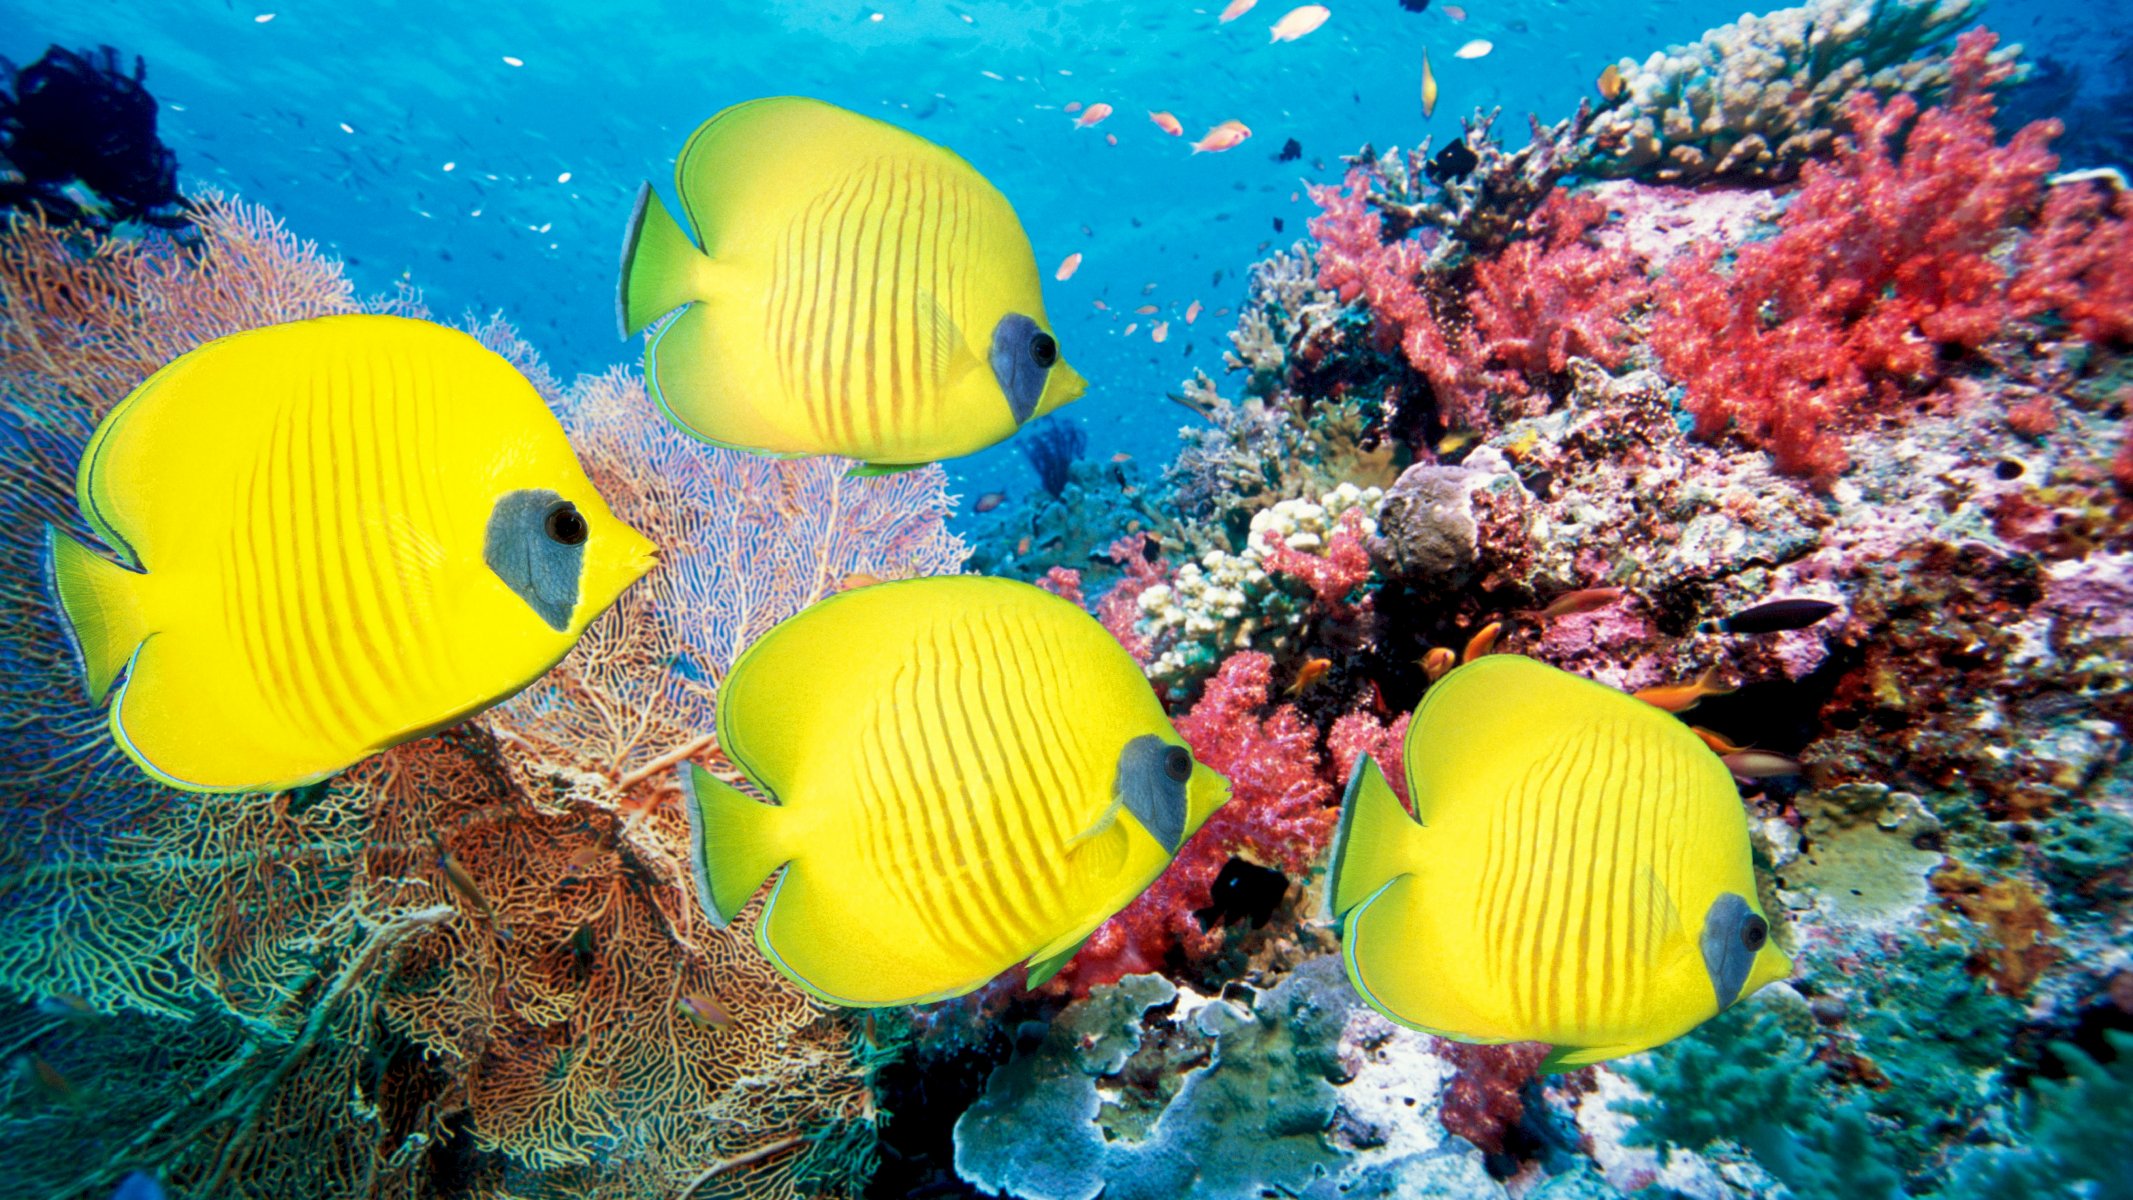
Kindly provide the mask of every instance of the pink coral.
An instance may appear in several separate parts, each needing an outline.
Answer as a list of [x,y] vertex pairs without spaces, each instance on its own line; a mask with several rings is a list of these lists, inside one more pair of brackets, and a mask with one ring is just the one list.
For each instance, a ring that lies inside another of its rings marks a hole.
[[2055,122],[2032,123],[2004,146],[1995,145],[1990,88],[2012,68],[1989,60],[1995,36],[1979,29],[1963,36],[1952,59],[1949,104],[1919,114],[1914,99],[1900,93],[1883,106],[1862,89],[1847,109],[1855,135],[1840,146],[1836,163],[1807,165],[1802,190],[1783,216],[1777,237],[1741,248],[1730,276],[1719,271],[1717,250],[1708,248],[1676,265],[1663,286],[1651,338],[1670,374],[1683,383],[1699,436],[1709,439],[1732,430],[1772,452],[1780,468],[1826,485],[1848,465],[1839,430],[1860,412],[1890,406],[1939,382],[1941,346],[1975,347],[1994,335],[2012,314],[2006,270],[1991,256],[2010,228],[2035,208],[2042,178],[2056,163],[2044,147],[2057,131]]
[[2095,186],[2064,185],[2054,188],[2046,199],[2036,232],[2017,254],[2021,273],[2010,290],[2010,300],[2022,316],[2055,311],[2077,337],[2094,342],[2133,342],[2133,237],[2133,193],[2120,188],[2109,202]]
[[1437,1039],[1437,1054],[1455,1067],[1456,1074],[1443,1093],[1438,1117],[1446,1129],[1489,1153],[1502,1153],[1506,1135],[1524,1116],[1523,1089],[1549,1051],[1549,1046],[1537,1044],[1474,1045]]
[[1263,569],[1270,575],[1285,575],[1303,582],[1328,614],[1345,620],[1354,616],[1357,607],[1347,599],[1371,577],[1371,563],[1362,526],[1363,510],[1353,507],[1341,513],[1321,555],[1293,549],[1278,535],[1259,538]]
[[1511,243],[1495,257],[1474,264],[1474,288],[1467,299],[1487,362],[1499,365],[1488,374],[1492,384],[1521,396],[1531,391],[1530,381],[1564,373],[1574,353],[1613,367],[1619,366],[1628,355],[1626,313],[1650,297],[1640,261],[1621,244],[1604,249],[1592,244],[1589,234],[1608,219],[1608,207],[1599,199],[1556,188],[1531,219],[1545,237]]
[[1405,729],[1404,718],[1389,728],[1360,711],[1340,717],[1321,751],[1319,731],[1290,704],[1266,712],[1274,663],[1266,654],[1247,652],[1230,656],[1210,680],[1200,701],[1175,724],[1200,761],[1229,780],[1231,799],[1187,842],[1169,868],[1134,902],[1099,929],[1060,974],[1057,987],[1078,993],[1131,973],[1161,969],[1174,951],[1190,959],[1205,959],[1221,942],[1220,932],[1204,928],[1195,913],[1211,905],[1211,886],[1227,860],[1236,855],[1297,877],[1308,871],[1327,845],[1337,821],[1341,786],[1357,754],[1370,753],[1384,766],[1395,768]]
[[1099,620],[1144,668],[1153,660],[1154,652],[1147,636],[1138,631],[1137,624],[1140,617],[1139,598],[1149,588],[1170,579],[1168,560],[1160,556],[1150,558],[1148,552],[1153,543],[1147,535],[1135,533],[1117,539],[1107,550],[1108,556],[1122,569],[1123,577],[1108,590],[1098,602],[1095,611]]
[[1035,581],[1035,586],[1068,600],[1079,607],[1087,607],[1083,593],[1081,574],[1078,569],[1054,566],[1047,571],[1046,575]]

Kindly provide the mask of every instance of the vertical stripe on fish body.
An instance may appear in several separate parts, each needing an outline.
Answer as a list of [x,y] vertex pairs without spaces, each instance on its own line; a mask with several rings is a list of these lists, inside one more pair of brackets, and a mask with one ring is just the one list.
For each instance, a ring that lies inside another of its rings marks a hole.
[[[183,356],[146,381],[104,419],[86,450],[78,487],[84,517],[139,573],[112,564],[56,530],[51,539],[52,582],[82,656],[92,698],[101,700],[122,671],[126,680],[111,701],[114,737],[147,771],[171,785],[200,790],[266,790],[313,781],[383,748],[445,726],[516,691],[563,657],[587,624],[650,565],[651,545],[610,514],[577,463],[560,425],[522,375],[465,334],[417,320],[346,315],[281,325],[224,338]],[[492,566],[495,531],[544,519],[521,502],[575,505],[586,531],[568,574]]]
[[647,353],[647,378],[661,406],[682,428],[713,443],[774,454],[840,454],[879,464],[917,464],[980,450],[1080,394],[1083,381],[1058,358],[1043,309],[1040,274],[1027,237],[1006,198],[963,159],[913,133],[815,101],[784,97],[747,102],[717,114],[693,134],[677,159],[676,184],[686,231],[648,191],[641,194],[625,254],[621,299],[624,330],[635,331],[678,305],[684,311],[657,331]]
[[[1404,760],[1420,823],[1408,817],[1373,766],[1360,764],[1336,846],[1333,904],[1346,915],[1343,950],[1360,994],[1396,1021],[1471,1043],[1544,1040],[1559,1047],[1552,1068],[1597,1061],[1669,1041],[1790,968],[1757,911],[1744,812],[1725,768],[1681,722],[1617,692],[1517,656],[1491,656],[1463,666],[1431,687],[1411,725]],[[1724,940],[1750,924],[1756,951],[1735,953]]]
[[[1055,966],[1108,917],[1136,897],[1227,793],[1218,775],[1192,764],[1143,676],[1096,622],[1075,606],[1027,585],[975,576],[882,584],[825,601],[774,630],[749,650],[726,681],[720,708],[721,744],[775,807],[697,773],[692,805],[700,890],[714,917],[731,917],[764,877],[785,866],[757,930],[765,956],[821,999],[845,1005],[911,1004],[967,992],[1020,962]],[[1183,755],[1170,812],[1155,814],[1119,789],[1143,750]]]

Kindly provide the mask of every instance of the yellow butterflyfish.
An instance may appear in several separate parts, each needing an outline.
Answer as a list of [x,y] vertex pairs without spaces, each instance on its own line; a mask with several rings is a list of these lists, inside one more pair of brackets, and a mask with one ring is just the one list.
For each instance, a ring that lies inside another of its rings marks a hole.
[[1027,236],[1007,199],[960,156],[901,128],[812,99],[776,96],[728,107],[693,132],[677,159],[675,184],[687,231],[644,184],[626,238],[619,290],[620,321],[626,338],[680,308],[654,335],[645,354],[648,385],[670,419],[696,437],[727,447],[783,456],[834,454],[860,459],[877,473],[976,452],[1081,395],[1086,383],[1063,360],[1043,307],[1040,274]]
[[1141,893],[1229,793],[1222,777],[1192,759],[1135,662],[1096,620],[1072,603],[1020,582],[971,575],[882,583],[822,601],[776,627],[746,651],[722,685],[718,715],[719,743],[766,803],[703,770],[689,768],[691,841],[700,898],[714,920],[729,921],[773,873],[778,879],[755,930],[765,958],[812,994],[828,1003],[863,1007],[928,1002],[967,993],[1021,962],[1033,987],[1052,976],[1097,927]]
[[179,788],[215,792],[276,790],[322,779],[380,750],[451,725],[523,688],[565,655],[588,625],[653,563],[652,543],[613,516],[580,467],[560,424],[524,376],[468,335],[423,321],[351,314],[274,326],[212,341],[165,366],[111,410],[90,439],[77,478],[81,514],[119,563],[56,529],[47,529],[49,579],[83,666],[91,700],[107,701],[115,742],[155,779]]
[[1461,666],[1430,687],[1411,722],[1404,749],[1405,778],[1416,809],[1411,817],[1368,755],[1360,758],[1344,799],[1329,888],[1350,980],[1363,999],[1397,1023],[1464,1042],[1542,1041],[1556,1046],[1543,1069],[1559,1070],[1625,1055],[1668,1042],[1791,970],[1759,905],[1743,807],[1726,767],[1678,720],[1625,694],[1520,656],[1496,654]]

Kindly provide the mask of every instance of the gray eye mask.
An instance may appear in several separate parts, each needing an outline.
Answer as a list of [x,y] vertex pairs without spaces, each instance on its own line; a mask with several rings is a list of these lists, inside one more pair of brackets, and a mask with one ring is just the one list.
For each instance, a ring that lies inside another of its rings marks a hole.
[[1028,421],[1034,413],[1043,393],[1050,368],[1059,360],[1057,342],[1030,318],[1022,314],[1010,313],[996,325],[989,354],[990,363],[1018,426]]
[[1121,752],[1114,790],[1119,802],[1174,856],[1182,842],[1186,817],[1187,787],[1194,767],[1191,753],[1183,747],[1165,741],[1154,735],[1143,735],[1128,742]]
[[1736,1001],[1757,955],[1768,939],[1768,924],[1738,894],[1726,893],[1714,901],[1706,917],[1700,943],[1707,970],[1722,1011]]
[[588,530],[586,523],[575,507],[552,490],[529,489],[510,492],[497,501],[487,526],[483,559],[490,569],[552,629],[565,632],[578,599]]

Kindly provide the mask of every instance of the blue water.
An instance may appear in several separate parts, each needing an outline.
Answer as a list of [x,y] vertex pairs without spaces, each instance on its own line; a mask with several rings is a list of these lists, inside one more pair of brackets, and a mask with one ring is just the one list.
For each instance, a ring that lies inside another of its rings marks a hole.
[[[1551,120],[1569,112],[1607,62],[1687,41],[1741,13],[1738,4],[1697,0],[1644,4],[1472,0],[1457,23],[1437,4],[1417,15],[1392,0],[1335,0],[1327,25],[1294,43],[1270,44],[1268,28],[1291,4],[1269,0],[1225,26],[1216,3],[825,3],[701,4],[165,3],[118,0],[94,4],[0,4],[0,54],[26,63],[50,44],[109,44],[145,58],[185,189],[223,188],[262,204],[346,259],[361,290],[416,286],[440,318],[499,309],[529,334],[564,377],[637,356],[616,333],[612,294],[621,232],[637,185],[648,178],[670,194],[673,156],[690,129],[725,105],[764,94],[805,93],[902,124],[965,155],[1015,202],[1047,279],[1047,303],[1066,352],[1092,384],[1071,415],[1089,428],[1093,458],[1122,450],[1162,460],[1186,412],[1162,400],[1198,367],[1219,379],[1229,323],[1212,314],[1239,301],[1248,264],[1300,238],[1312,209],[1303,186],[1339,176],[1338,155],[1443,136],[1473,107],[1504,106],[1500,129],[1518,132],[1528,110]],[[2002,34],[2079,59],[2111,7],[2032,0],[1987,9]],[[961,490],[1031,487],[1035,479],[1010,444],[950,466]],[[1255,136],[1228,153],[1192,155],[1188,144],[1216,122],[1243,120]],[[1443,92],[1433,122],[1422,121],[1417,95],[1420,52],[1427,46]],[[1116,113],[1094,129],[1076,128],[1065,104],[1110,102]],[[1176,113],[1186,136],[1169,138],[1146,119],[1149,109]],[[1488,57],[1460,61],[1451,52],[1475,37],[1495,43]],[[1054,266],[1075,251],[1085,259],[1071,281],[1048,282]],[[1195,298],[1208,310],[1192,328],[1179,318]],[[1168,342],[1149,340],[1150,321],[1169,318]],[[1274,161],[1292,137],[1303,157]]]

